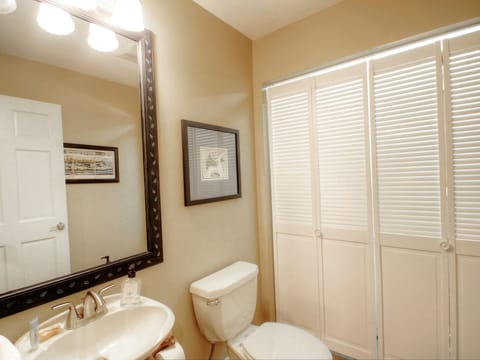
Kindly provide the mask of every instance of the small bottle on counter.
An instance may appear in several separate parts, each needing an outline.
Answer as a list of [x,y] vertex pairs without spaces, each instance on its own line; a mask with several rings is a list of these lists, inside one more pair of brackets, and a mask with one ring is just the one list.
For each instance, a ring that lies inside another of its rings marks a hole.
[[140,293],[141,282],[140,279],[136,278],[136,273],[134,269],[129,270],[127,279],[124,280],[122,284],[122,297],[120,303],[122,306],[139,304],[141,302]]
[[29,329],[30,327],[29,335],[31,350],[33,351],[37,349],[39,344],[39,319],[40,318],[36,317],[34,319],[29,322]]

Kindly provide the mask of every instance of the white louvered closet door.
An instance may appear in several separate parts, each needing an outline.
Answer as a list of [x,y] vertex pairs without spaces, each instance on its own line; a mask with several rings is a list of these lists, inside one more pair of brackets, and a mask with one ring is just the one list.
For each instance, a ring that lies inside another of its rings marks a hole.
[[449,237],[456,254],[456,274],[453,278],[456,283],[456,293],[452,299],[453,310],[458,309],[458,313],[453,312],[452,319],[456,320],[456,332],[453,332],[453,357],[463,359],[480,359],[480,351],[479,337],[480,331],[480,313],[478,300],[480,296],[480,33],[471,34],[445,41],[445,61],[447,112],[447,136],[449,167],[450,172],[448,179],[451,198],[449,202]]
[[441,63],[441,46],[437,43],[372,61],[371,82],[373,93],[372,114],[373,118],[372,137],[374,144],[374,204],[376,216],[376,237],[378,242],[379,266],[381,277],[379,284],[383,319],[381,331],[383,339],[379,347],[385,358],[418,359],[440,359],[449,357],[448,258],[445,213],[445,165],[443,159],[444,145]]
[[311,81],[302,81],[268,90],[271,172],[272,206],[274,241],[275,279],[277,321],[298,325],[320,336],[320,312],[318,288],[318,273],[317,240],[315,234],[315,190],[312,169],[313,161],[311,151],[313,142]]
[[369,178],[368,115],[368,101],[365,63],[358,65],[327,73],[316,77],[314,94],[315,108],[314,118],[316,129],[317,169],[319,192],[319,214],[322,268],[323,281],[322,286],[322,312],[324,340],[331,350],[357,358],[376,358],[376,334],[375,317],[373,253],[371,237],[371,227]]

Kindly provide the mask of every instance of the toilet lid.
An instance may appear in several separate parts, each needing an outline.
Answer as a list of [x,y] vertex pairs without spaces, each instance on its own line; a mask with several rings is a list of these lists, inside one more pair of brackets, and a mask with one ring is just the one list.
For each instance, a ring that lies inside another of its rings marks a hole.
[[260,326],[257,330],[242,343],[243,348],[251,358],[256,359],[322,359],[331,360],[332,356],[327,347],[317,338],[306,331],[294,326],[278,323],[266,322]]

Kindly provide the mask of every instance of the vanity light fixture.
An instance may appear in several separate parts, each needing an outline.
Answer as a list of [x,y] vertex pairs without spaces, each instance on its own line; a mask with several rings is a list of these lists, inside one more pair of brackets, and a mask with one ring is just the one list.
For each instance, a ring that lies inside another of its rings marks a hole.
[[41,28],[50,33],[58,35],[67,35],[73,32],[75,28],[73,20],[70,14],[65,11],[61,9],[46,3],[40,3],[39,10],[37,17],[37,22]]
[[91,23],[89,30],[88,44],[94,49],[103,52],[110,52],[118,48],[119,43],[116,37],[114,32],[101,26]]
[[97,0],[68,0],[68,2],[67,3],[84,11],[95,11],[97,7]]
[[140,32],[144,30],[143,15],[140,0],[116,0],[114,11],[112,17],[112,22],[116,25],[126,30],[136,32]]
[[[41,2],[39,8],[39,12],[37,16],[37,22],[45,31],[59,35],[67,35],[74,31],[75,25],[70,14],[62,9],[47,3]],[[143,17],[143,12],[140,0],[115,0],[115,4],[113,8],[113,13],[111,19],[112,23],[126,30],[134,32],[140,32],[144,30]],[[93,49],[103,52],[110,52],[118,48],[119,42],[114,32],[104,27],[91,23],[89,32],[88,43]],[[103,2],[96,0],[62,0],[67,4],[88,12],[92,12],[96,10],[98,4]],[[14,5],[16,0],[0,0],[0,4],[13,1]]]
[[15,0],[0,0],[0,15],[4,15],[9,14],[15,11],[17,7],[16,2]]

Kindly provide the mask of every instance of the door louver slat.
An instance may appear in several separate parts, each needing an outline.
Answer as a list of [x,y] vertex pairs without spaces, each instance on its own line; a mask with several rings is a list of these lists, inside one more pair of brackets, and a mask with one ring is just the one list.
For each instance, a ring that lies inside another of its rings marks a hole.
[[276,97],[270,101],[272,150],[273,192],[275,207],[275,222],[280,223],[307,225],[311,226],[313,220],[312,211],[312,199],[310,166],[310,130],[309,95],[307,91],[301,91],[296,93]]
[[480,241],[480,115],[480,50],[467,50],[449,55],[449,78],[452,97],[451,106],[453,165],[455,224],[455,236],[457,240]]
[[319,168],[321,219],[322,227],[358,231],[366,231],[368,227],[368,214],[366,193],[365,134],[365,115],[364,82],[363,78],[342,81],[333,85],[317,85],[315,93],[315,114],[317,130],[318,164]]
[[437,238],[441,237],[440,202],[440,173],[438,139],[438,118],[436,62],[434,57],[422,59],[399,67],[376,70],[373,78],[374,98],[374,111],[376,136],[377,193],[378,197],[380,233],[421,237]]

